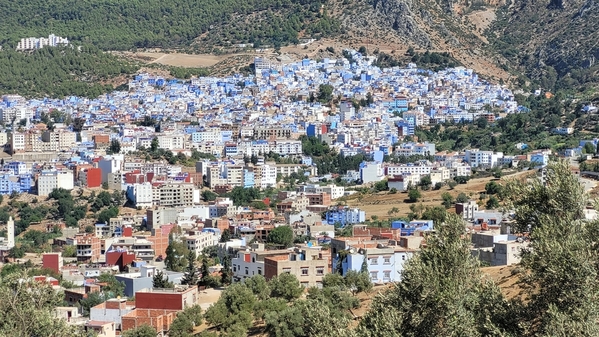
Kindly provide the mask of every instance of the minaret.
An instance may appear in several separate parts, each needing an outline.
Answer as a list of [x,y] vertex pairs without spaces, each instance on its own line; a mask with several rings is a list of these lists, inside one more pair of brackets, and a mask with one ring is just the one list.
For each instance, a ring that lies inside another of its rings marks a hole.
[[12,216],[10,216],[8,221],[7,222],[7,246],[9,249],[14,247],[15,245],[15,231],[14,222]]

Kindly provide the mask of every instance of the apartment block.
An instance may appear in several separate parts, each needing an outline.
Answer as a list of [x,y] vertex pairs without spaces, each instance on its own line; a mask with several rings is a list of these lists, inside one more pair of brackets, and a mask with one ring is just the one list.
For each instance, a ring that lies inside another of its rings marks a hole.
[[42,171],[38,178],[38,195],[43,196],[48,196],[53,190],[57,188],[61,188],[69,190],[72,190],[74,186],[74,179],[72,171],[62,170],[59,171],[55,170],[48,170],[46,171]]
[[172,183],[169,182],[153,187],[153,201],[155,205],[163,207],[179,207],[194,206],[194,185],[190,183]]
[[265,278],[269,280],[274,277],[286,273],[296,275],[299,280],[301,285],[306,288],[311,287],[322,287],[322,280],[325,275],[329,273],[329,256],[318,249],[303,249],[297,248],[292,252],[286,254],[264,257],[264,264]]

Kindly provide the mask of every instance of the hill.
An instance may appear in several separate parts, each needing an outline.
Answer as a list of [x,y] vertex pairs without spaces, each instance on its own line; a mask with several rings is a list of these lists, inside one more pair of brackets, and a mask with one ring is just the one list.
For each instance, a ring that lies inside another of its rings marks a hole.
[[4,10],[0,15],[0,43],[14,45],[21,38],[32,36],[46,36],[51,33],[78,41],[91,43],[104,50],[127,50],[135,48],[175,48],[190,47],[197,38],[204,42],[195,46],[199,48],[205,44],[224,46],[239,43],[249,43],[257,47],[263,44],[276,45],[299,42],[300,33],[314,37],[335,32],[339,26],[322,9],[322,1],[296,0],[251,0],[247,1],[229,0],[220,1],[196,0],[189,1],[179,0],[116,1],[112,0],[86,0],[82,1],[64,0],[45,1],[41,0],[29,0],[18,2],[7,0],[0,0],[0,5]]
[[[224,0],[217,2],[205,0],[156,0],[119,2],[112,0],[57,0],[50,2],[39,0],[26,0],[19,2],[0,0],[0,4],[5,10],[0,13],[0,45],[13,48],[20,38],[32,36],[44,36],[53,33],[80,43],[89,43],[103,50],[135,51],[156,48],[196,54],[205,53],[235,55],[235,59],[223,61],[221,68],[233,71],[247,65],[234,64],[251,58],[252,48],[279,48],[287,46],[287,52],[299,58],[306,56],[318,57],[341,56],[341,48],[366,46],[370,53],[377,51],[384,61],[381,65],[404,64],[411,61],[423,62],[422,55],[427,51],[441,55],[442,64],[431,64],[432,68],[463,64],[496,81],[514,81],[518,86],[540,87],[551,91],[563,89],[585,89],[596,82],[597,65],[595,59],[599,54],[596,23],[599,16],[598,5],[592,1],[576,0],[513,1],[509,0],[429,0]],[[170,59],[164,58],[159,62],[174,63]],[[416,52],[407,55],[408,48]],[[318,41],[310,45],[311,38]]]
[[598,38],[599,4],[592,1],[582,0],[565,1],[561,0],[547,0],[545,1],[509,1],[497,11],[498,19],[489,28],[487,32],[492,41],[493,49],[508,59],[513,66],[538,82],[540,86],[547,90],[568,88],[597,82],[595,77],[599,68],[595,61],[599,54]]

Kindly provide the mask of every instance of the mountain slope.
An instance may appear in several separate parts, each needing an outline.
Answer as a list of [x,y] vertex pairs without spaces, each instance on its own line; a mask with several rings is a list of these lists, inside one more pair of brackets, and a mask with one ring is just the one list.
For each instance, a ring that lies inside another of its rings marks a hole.
[[[200,36],[208,36],[211,43],[216,44],[239,43],[265,43],[274,45],[298,42],[298,32],[305,31],[310,35],[331,34],[338,28],[333,20],[321,13],[321,0],[221,0],[216,2],[207,0],[129,0],[125,1],[109,0],[26,0],[20,1],[0,0],[0,37],[0,43],[16,44],[19,39],[32,36],[46,36],[51,33],[72,39],[91,43],[104,50],[120,50],[155,47],[170,48],[188,47]],[[216,29],[215,34],[210,31]]]
[[599,54],[599,3],[592,0],[552,0],[542,1],[520,0],[516,1],[512,0],[500,9],[498,13],[500,18],[490,28],[488,34],[493,40],[494,49],[502,54],[521,70],[525,71],[528,76],[538,81],[541,86],[547,89],[572,87],[592,81],[599,68],[595,61]]

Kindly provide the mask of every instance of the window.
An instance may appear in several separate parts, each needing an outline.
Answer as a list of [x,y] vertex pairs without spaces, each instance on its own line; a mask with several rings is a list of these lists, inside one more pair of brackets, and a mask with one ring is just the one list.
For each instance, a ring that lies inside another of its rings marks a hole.
[[258,274],[261,275],[262,275],[262,270],[260,269],[258,269]]
[[308,268],[302,268],[301,271],[301,275],[303,276],[307,276],[309,275],[309,271]]
[[378,263],[378,258],[370,258],[369,260],[371,265],[377,265]]
[[378,279],[378,272],[374,271],[376,272],[371,272],[370,275],[372,281],[377,281]]
[[291,268],[283,268],[283,273],[287,273],[290,274],[291,272]]
[[384,257],[384,263],[382,263],[386,265],[391,264],[391,258],[389,257]]
[[405,255],[402,255],[402,261],[405,261],[406,257]]
[[384,280],[388,280],[390,279],[390,275],[391,271],[384,271]]
[[324,267],[318,267],[316,271],[316,273],[319,277],[320,276],[324,275]]
[[249,275],[249,271],[248,267],[245,267],[245,274],[248,275]]

